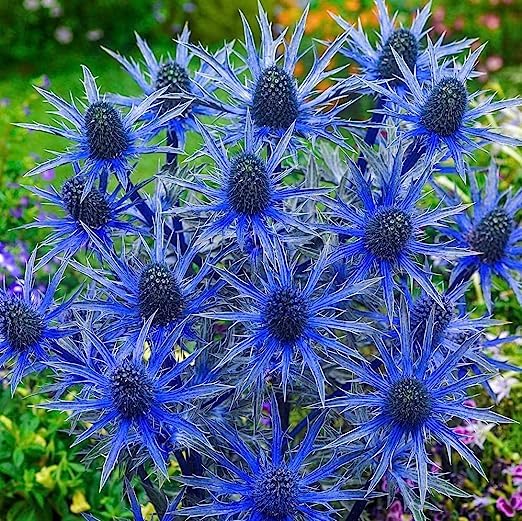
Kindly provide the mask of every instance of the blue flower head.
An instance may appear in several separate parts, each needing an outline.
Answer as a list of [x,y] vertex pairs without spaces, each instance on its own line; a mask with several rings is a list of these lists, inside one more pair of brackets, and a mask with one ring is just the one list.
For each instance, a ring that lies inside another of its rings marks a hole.
[[[432,74],[429,54],[425,41],[429,31],[425,27],[431,12],[431,2],[428,2],[422,10],[418,12],[409,29],[402,26],[396,27],[397,13],[390,17],[384,0],[376,0],[379,25],[379,29],[375,46],[371,44],[360,22],[358,27],[354,27],[337,15],[332,16],[349,35],[346,46],[341,48],[341,53],[360,65],[362,77],[368,81],[383,80],[388,80],[390,88],[400,91],[406,90],[410,87],[407,82],[401,82],[402,73],[393,54],[393,49],[401,58],[420,83],[429,80]],[[470,46],[474,40],[465,39],[448,44],[444,44],[442,35],[433,45],[436,60],[459,53]]]
[[[148,120],[154,120],[159,117],[192,99],[192,104],[185,107],[184,111],[156,127],[157,132],[167,127],[175,132],[180,146],[184,143],[186,129],[195,129],[196,116],[213,114],[218,106],[217,100],[210,106],[204,102],[216,87],[211,74],[212,70],[206,63],[202,63],[197,71],[193,72],[192,61],[192,56],[187,46],[190,36],[190,32],[186,24],[179,38],[180,42],[176,48],[175,56],[156,58],[146,41],[136,34],[136,41],[144,60],[145,70],[138,63],[131,58],[126,58],[117,53],[105,48],[106,52],[116,59],[131,76],[143,92],[142,96],[124,96],[115,94],[108,96],[110,100],[123,106],[132,107],[140,104],[149,96],[162,90],[164,94],[159,102],[150,108],[142,117]],[[213,57],[220,62],[225,51],[223,50]]]
[[324,423],[325,415],[321,415],[310,427],[301,444],[292,452],[287,449],[287,441],[282,430],[276,402],[272,400],[272,423],[273,435],[267,452],[258,443],[254,450],[242,440],[238,433],[230,429],[219,428],[220,437],[223,441],[220,445],[228,449],[234,456],[233,461],[217,452],[213,456],[224,473],[207,477],[181,477],[181,481],[193,487],[207,490],[213,497],[213,502],[181,509],[180,514],[198,518],[212,517],[224,521],[317,521],[331,521],[336,512],[331,503],[342,501],[351,501],[363,498],[367,492],[359,489],[342,489],[340,480],[336,479],[334,484],[328,488],[320,487],[319,483],[324,479],[333,478],[338,470],[354,459],[353,455],[334,455],[327,461],[311,468],[309,461],[318,451],[314,446]]
[[51,228],[52,232],[42,245],[50,247],[49,251],[40,259],[35,269],[38,269],[61,254],[72,257],[82,248],[88,249],[92,244],[86,226],[107,247],[112,246],[112,238],[115,233],[136,232],[137,226],[122,219],[126,212],[133,204],[130,199],[140,186],[136,187],[121,196],[121,186],[116,187],[111,193],[107,193],[95,185],[85,194],[86,179],[80,176],[76,176],[68,179],[64,182],[59,193],[53,186],[49,192],[36,187],[28,186],[27,188],[43,200],[58,207],[65,215],[60,216],[39,218],[36,222],[27,224],[23,228]]
[[181,185],[203,195],[208,200],[207,204],[188,204],[181,210],[175,208],[174,213],[185,212],[198,214],[205,214],[209,216],[204,229],[198,237],[202,240],[232,231],[241,249],[248,251],[261,246],[265,251],[270,251],[272,238],[276,232],[280,237],[288,228],[311,234],[312,230],[290,212],[284,210],[284,203],[291,198],[314,198],[321,194],[326,193],[325,189],[294,187],[283,184],[283,180],[289,173],[288,169],[281,167],[281,163],[287,152],[287,148],[293,132],[294,124],[286,131],[266,160],[262,153],[263,145],[256,141],[250,115],[248,112],[244,134],[244,149],[229,159],[227,152],[222,144],[217,145],[216,140],[203,125],[199,125],[200,131],[205,140],[206,152],[216,164],[216,171],[203,180],[199,174],[196,181],[192,182],[180,179],[175,180]]
[[[515,217],[522,207],[522,190],[499,192],[499,174],[497,166],[492,163],[487,174],[483,191],[479,188],[477,176],[471,171],[468,176],[471,191],[472,205],[469,210],[456,218],[457,227],[446,231],[454,240],[457,246],[467,248],[477,253],[460,260],[452,272],[452,281],[469,278],[473,272],[478,271],[484,296],[488,309],[492,309],[491,291],[493,274],[502,278],[509,284],[520,304],[522,301],[522,282],[520,278],[522,267],[522,250],[520,244],[522,240],[522,228],[516,224]],[[460,199],[456,192],[443,191],[450,203],[459,203]]]
[[452,67],[437,64],[437,56],[432,41],[428,39],[428,55],[430,60],[431,76],[430,80],[421,85],[418,79],[395,50],[392,51],[402,75],[401,81],[408,85],[408,93],[403,95],[377,82],[369,82],[363,78],[363,83],[394,104],[378,110],[394,119],[405,122],[407,128],[403,135],[408,139],[414,139],[421,143],[426,152],[425,161],[430,163],[440,149],[453,158],[457,172],[463,176],[466,170],[465,158],[470,152],[488,142],[518,146],[522,145],[522,141],[476,125],[478,119],[499,110],[520,105],[520,98],[493,102],[491,98],[481,101],[476,101],[476,106],[472,107],[471,103],[477,99],[481,92],[469,93],[466,84],[472,74],[474,66],[484,46],[478,48],[470,54],[461,66],[454,63]]
[[[244,65],[249,75],[245,83],[231,65],[228,50],[226,60],[221,64],[210,53],[201,47],[189,45],[192,52],[214,69],[220,88],[229,95],[230,103],[224,108],[238,123],[225,128],[227,141],[236,141],[242,138],[246,118],[249,111],[253,119],[255,135],[264,141],[272,141],[281,137],[294,123],[294,134],[314,140],[318,136],[344,144],[336,131],[341,122],[337,115],[346,107],[345,103],[336,103],[339,99],[339,85],[332,85],[318,95],[317,87],[320,82],[332,77],[339,69],[327,70],[329,64],[346,39],[345,35],[339,37],[327,47],[321,56],[315,59],[310,71],[302,81],[297,82],[294,76],[295,65],[301,57],[300,46],[304,33],[308,8],[303,13],[288,43],[284,40],[286,31],[274,38],[271,25],[260,3],[258,18],[261,32],[261,45],[259,51],[256,47],[252,32],[246,20],[242,14],[245,39],[244,46],[246,54]],[[349,90],[352,80],[345,80],[343,84],[344,90]],[[280,47],[285,48],[282,57],[277,52]]]
[[24,376],[33,372],[43,369],[43,362],[48,360],[57,340],[71,334],[75,330],[62,326],[55,325],[56,320],[70,307],[74,300],[76,294],[59,305],[54,302],[55,293],[62,279],[66,266],[64,262],[50,280],[48,287],[42,295],[34,286],[34,266],[37,250],[35,250],[27,263],[23,283],[23,290],[21,294],[10,294],[4,290],[0,290],[0,369],[12,359],[13,363],[10,384],[12,394]]
[[411,178],[407,183],[402,174],[404,161],[403,152],[400,148],[390,165],[381,165],[381,170],[385,172],[384,178],[380,180],[379,186],[375,187],[371,179],[365,179],[357,165],[350,160],[350,172],[353,178],[353,183],[361,204],[359,208],[347,204],[339,198],[335,200],[327,199],[326,204],[330,207],[332,217],[340,222],[335,225],[325,225],[324,228],[339,235],[342,242],[332,260],[342,258],[351,263],[353,275],[357,280],[363,280],[370,273],[377,273],[382,279],[382,286],[389,316],[392,317],[394,306],[394,274],[404,272],[414,280],[436,301],[441,304],[440,297],[430,281],[430,275],[417,264],[417,256],[430,256],[450,258],[466,254],[465,250],[451,247],[446,244],[429,244],[424,241],[426,227],[438,227],[450,216],[461,211],[462,207],[454,206],[443,209],[438,208],[422,212],[417,206],[422,197],[421,191],[431,173],[431,164],[422,165],[411,173]]
[[[149,454],[157,469],[166,476],[169,454],[164,448],[164,439],[170,440],[174,446],[200,446],[208,443],[202,431],[186,418],[185,411],[199,398],[209,396],[221,390],[222,386],[215,383],[195,385],[183,378],[198,352],[175,364],[171,359],[172,344],[177,341],[182,330],[181,324],[172,331],[169,338],[157,343],[147,341],[153,317],[150,317],[141,330],[137,339],[128,339],[123,346],[107,344],[89,329],[83,330],[84,339],[81,343],[89,345],[90,351],[86,363],[80,364],[63,360],[47,362],[56,372],[58,378],[63,378],[75,385],[80,385],[81,389],[77,397],[70,401],[63,400],[46,403],[44,408],[72,412],[72,418],[86,421],[92,424],[76,438],[74,445],[94,436],[103,429],[108,433],[102,437],[103,449],[106,457],[101,476],[101,487],[105,484],[124,451],[139,440],[140,444]],[[73,341],[69,347],[73,352],[82,348]],[[145,359],[146,345],[150,350],[150,358]]]
[[197,338],[193,328],[197,315],[208,310],[212,299],[220,289],[221,284],[207,285],[206,278],[213,268],[208,260],[204,262],[196,273],[194,269],[194,263],[198,254],[197,248],[191,244],[183,253],[178,249],[170,252],[170,239],[166,237],[163,219],[158,210],[154,222],[154,243],[152,249],[142,237],[141,244],[147,260],[142,260],[135,255],[130,256],[124,248],[120,256],[100,242],[96,235],[89,231],[90,237],[101,257],[109,266],[110,271],[104,272],[89,265],[85,266],[75,261],[71,261],[71,265],[97,283],[105,291],[105,298],[101,299],[99,295],[85,301],[80,305],[85,309],[101,311],[118,319],[111,322],[106,332],[113,338],[123,335],[135,337],[148,319],[153,317],[151,331],[154,337],[168,338],[169,333],[182,322],[183,326],[182,340]]
[[[419,494],[418,476],[415,462],[409,457],[411,452],[411,443],[408,443],[398,451],[391,462],[385,475],[386,481],[386,491],[389,497],[388,504],[399,494],[404,505],[413,515],[413,519],[417,521],[427,521],[425,514],[425,509],[434,510],[438,508],[431,503],[422,503]],[[427,480],[427,487],[429,492],[451,498],[465,498],[470,496],[436,473],[428,473]],[[367,467],[374,468],[379,463],[379,448],[363,446],[361,467]],[[367,455],[371,452],[377,454],[375,460],[369,460]]]
[[434,312],[430,315],[421,347],[411,333],[409,312],[404,301],[401,306],[399,327],[397,333],[399,337],[399,353],[393,353],[380,337],[374,338],[383,370],[378,370],[367,362],[356,362],[346,359],[343,364],[354,374],[356,380],[373,390],[363,393],[345,392],[344,396],[328,400],[329,405],[352,410],[361,408],[367,410],[371,420],[358,425],[351,431],[343,435],[330,445],[350,447],[350,441],[365,438],[378,449],[379,462],[371,478],[369,489],[374,489],[382,478],[396,455],[405,447],[409,447],[408,458],[416,463],[416,481],[419,485],[421,503],[425,500],[428,484],[428,458],[424,444],[430,439],[434,439],[447,447],[455,450],[479,472],[483,474],[478,458],[447,425],[452,418],[498,422],[509,420],[489,410],[465,406],[466,390],[492,376],[488,374],[469,376],[467,372],[459,374],[457,370],[463,360],[476,345],[476,338],[472,336],[438,362],[434,356],[438,348],[433,343]]
[[[416,347],[415,355],[419,355],[427,330],[428,324],[432,323],[431,340],[434,351],[432,356],[434,363],[441,363],[447,355],[455,351],[468,339],[475,338],[475,343],[461,359],[461,371],[471,370],[478,373],[483,370],[492,371],[499,370],[519,370],[514,366],[488,356],[487,351],[489,342],[485,339],[484,335],[486,328],[503,325],[503,321],[487,317],[472,318],[467,309],[464,294],[469,285],[469,280],[458,285],[451,286],[445,291],[440,294],[440,302],[436,302],[431,296],[424,292],[413,299],[407,287],[402,289],[406,297],[410,323],[410,334]],[[391,333],[393,338],[397,338],[399,333],[399,317],[394,320],[395,331]],[[484,382],[484,387],[490,392],[489,384]]]
[[82,111],[73,101],[69,103],[51,92],[38,87],[34,87],[48,102],[56,108],[56,113],[66,121],[59,126],[52,126],[40,124],[19,124],[24,128],[45,132],[65,138],[73,143],[73,147],[42,163],[29,171],[26,175],[35,175],[64,164],[82,162],[82,167],[77,174],[86,178],[85,194],[89,192],[99,174],[114,172],[122,186],[126,187],[132,162],[141,154],[177,151],[170,147],[147,143],[168,121],[183,113],[190,102],[184,103],[167,111],[157,118],[139,125],[136,123],[153,107],[160,103],[166,89],[157,91],[143,100],[140,104],[132,107],[126,114],[122,113],[100,93],[93,76],[88,68],[83,65],[83,80],[87,101],[86,105],[82,104]]
[[306,277],[300,277],[296,272],[297,262],[289,260],[289,254],[275,241],[273,254],[264,259],[264,274],[249,280],[223,269],[218,270],[220,274],[238,293],[241,308],[230,311],[209,313],[212,318],[238,322],[246,328],[246,334],[231,346],[229,352],[225,354],[219,364],[221,366],[248,353],[245,373],[238,374],[240,388],[248,387],[253,382],[259,383],[268,371],[275,366],[281,372],[283,388],[285,392],[293,366],[300,363],[309,369],[316,383],[320,398],[324,402],[325,392],[325,378],[320,364],[333,352],[356,354],[335,335],[333,331],[348,332],[365,336],[373,330],[367,325],[358,321],[344,320],[337,312],[341,303],[362,292],[371,285],[375,283],[375,279],[352,285],[346,284],[332,291],[333,281],[325,282],[321,279],[328,266],[328,249],[324,249],[319,259],[310,268]]

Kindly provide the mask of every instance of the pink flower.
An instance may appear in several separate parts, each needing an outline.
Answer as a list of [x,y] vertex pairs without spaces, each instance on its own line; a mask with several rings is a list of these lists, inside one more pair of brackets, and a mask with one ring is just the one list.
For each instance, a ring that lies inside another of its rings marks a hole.
[[504,471],[505,473],[510,475],[512,476],[513,484],[518,487],[522,485],[522,464],[520,464],[512,466]]
[[473,444],[475,441],[475,436],[474,432],[470,429],[469,430],[469,426],[458,426],[453,429],[454,432],[460,436],[460,441],[467,445]]
[[518,512],[522,510],[522,492],[516,492],[509,500],[504,497],[499,497],[496,503],[496,508],[507,517],[512,518],[516,516]]
[[267,427],[271,426],[271,403],[269,402],[264,402],[262,406],[261,417],[260,421],[262,425],[267,426]]
[[461,16],[460,16],[455,19],[454,24],[453,24],[455,29],[459,31],[463,29],[465,25],[465,21],[463,17]]
[[460,436],[462,442],[468,445],[475,445],[483,450],[487,435],[495,425],[479,421],[472,421],[474,422],[463,425],[454,428],[453,431]]
[[55,176],[55,172],[54,169],[50,169],[42,173],[42,178],[47,181],[49,181],[53,180]]
[[489,56],[486,60],[485,65],[486,63],[486,68],[490,71],[496,71],[502,68],[503,64],[503,58],[499,56],[495,55],[493,56]]
[[521,511],[522,509],[522,491],[517,491],[519,492],[514,493],[511,499],[511,502],[516,511]]
[[444,20],[445,14],[445,9],[442,7],[437,7],[433,12],[432,17],[434,22],[441,22]]
[[480,17],[480,22],[485,25],[488,29],[493,30],[497,30],[500,26],[500,17],[492,12]]
[[400,501],[399,500],[395,500],[390,506],[386,517],[386,521],[402,521],[404,512],[403,507]]

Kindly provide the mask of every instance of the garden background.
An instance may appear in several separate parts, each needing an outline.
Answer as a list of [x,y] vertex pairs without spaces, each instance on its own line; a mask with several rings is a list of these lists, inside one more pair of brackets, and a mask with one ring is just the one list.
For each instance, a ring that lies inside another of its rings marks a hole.
[[[258,7],[255,0],[91,0],[0,0],[0,186],[0,283],[15,288],[28,254],[44,236],[45,232],[15,229],[45,211],[21,185],[33,182],[43,188],[50,182],[58,184],[68,169],[47,172],[40,178],[23,178],[23,174],[59,145],[52,136],[30,132],[13,126],[12,122],[49,121],[48,108],[32,88],[33,84],[52,89],[63,97],[81,94],[80,64],[86,64],[98,77],[102,91],[134,92],[135,87],[130,79],[109,56],[100,49],[100,45],[136,56],[134,30],[146,38],[157,54],[169,52],[172,39],[187,20],[192,31],[192,37],[212,47],[241,36],[241,22],[237,11],[241,8],[251,22]],[[80,513],[94,509],[108,519],[128,517],[116,479],[98,496],[99,470],[81,465],[81,446],[71,450],[63,415],[29,407],[43,398],[32,396],[32,389],[40,383],[34,378],[18,388],[13,400],[0,372],[0,521],[80,520]],[[436,36],[444,32],[452,39],[470,36],[489,43],[479,65],[485,74],[478,80],[505,98],[518,96],[522,91],[522,0],[434,0],[432,23]],[[485,428],[471,440],[491,477],[490,485],[482,481],[469,482],[464,471],[456,467],[467,491],[491,503],[490,519],[504,519],[508,514],[495,507],[495,501],[502,494],[509,495],[519,478],[506,473],[506,469],[522,462],[522,425],[515,424],[492,430]],[[327,11],[335,12],[354,23],[359,16],[366,28],[376,24],[372,0],[313,0],[307,27],[308,38],[331,39],[339,32]],[[522,377],[511,375],[496,384],[499,411],[522,423]],[[263,5],[277,25],[293,25],[306,2],[296,0],[266,0]],[[511,321],[507,329],[514,333],[520,325],[522,315],[513,296],[508,291],[499,294],[498,315]],[[506,185],[522,183],[522,157],[515,151],[501,153]],[[420,5],[419,0],[389,0],[390,9],[398,9],[406,21]],[[469,502],[445,506],[458,519],[472,519]],[[150,176],[156,171],[156,158],[140,162],[140,171]],[[506,115],[507,124],[514,125],[522,136],[522,118],[519,112]],[[514,362],[522,366],[522,355],[517,354],[517,344],[509,344],[506,351]],[[407,520],[397,508],[381,519]],[[364,108],[354,104],[352,117],[361,119]],[[485,309],[477,291],[477,310]],[[69,289],[77,282],[69,280]]]

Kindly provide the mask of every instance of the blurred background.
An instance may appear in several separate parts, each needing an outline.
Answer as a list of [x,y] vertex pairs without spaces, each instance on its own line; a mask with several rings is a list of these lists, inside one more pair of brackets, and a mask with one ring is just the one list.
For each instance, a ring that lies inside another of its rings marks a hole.
[[[23,174],[37,162],[50,156],[48,150],[61,150],[64,145],[60,139],[15,128],[12,122],[29,121],[49,122],[48,109],[31,86],[35,84],[51,89],[66,99],[70,93],[81,97],[80,64],[88,65],[98,78],[102,90],[128,94],[136,91],[134,83],[100,47],[104,46],[128,55],[138,57],[133,31],[146,38],[157,54],[167,53],[172,47],[172,39],[188,21],[193,39],[216,49],[223,41],[243,37],[238,9],[242,9],[256,31],[257,0],[0,0],[0,282],[13,291],[19,290],[16,280],[21,274],[29,253],[45,235],[45,231],[20,231],[17,226],[34,220],[43,210],[20,184],[27,183],[58,185],[63,172],[48,171],[39,179],[22,179]],[[99,495],[99,470],[81,465],[81,448],[69,449],[70,441],[62,415],[29,407],[41,400],[31,392],[43,382],[35,378],[20,386],[13,400],[4,382],[0,389],[0,521],[79,521],[81,512],[95,511],[103,521],[127,516],[120,484],[115,480]],[[518,96],[522,91],[522,0],[433,0],[431,23],[434,37],[446,32],[448,40],[476,36],[478,43],[489,42],[478,66],[484,73],[476,85],[497,91],[500,97]],[[355,23],[359,17],[369,33],[377,24],[372,0],[312,0],[306,39],[332,40],[339,32],[328,13],[334,12]],[[486,443],[481,457],[498,488],[512,486],[512,480],[507,481],[505,470],[510,463],[519,461],[522,444],[522,426],[511,425],[494,435],[486,430],[474,442]],[[275,30],[294,24],[306,2],[302,0],[265,0],[263,4],[275,25]],[[522,390],[518,378],[498,383],[504,410],[508,415],[522,420]],[[497,495],[484,487],[484,483],[464,475],[467,491],[479,498],[487,497],[492,506],[487,515],[473,519],[504,519],[510,516],[495,506]],[[400,10],[399,19],[409,25],[413,12],[425,3],[420,0],[387,0],[391,10]],[[521,176],[522,158],[514,153],[505,160],[510,172],[506,182]],[[449,504],[444,509],[455,514],[451,519],[468,519],[469,506]],[[392,517],[374,512],[372,519],[403,521],[408,519],[396,504]],[[500,317],[514,305],[511,295],[500,293],[498,306]],[[505,116],[522,133],[519,113]],[[144,168],[156,166],[153,159]]]

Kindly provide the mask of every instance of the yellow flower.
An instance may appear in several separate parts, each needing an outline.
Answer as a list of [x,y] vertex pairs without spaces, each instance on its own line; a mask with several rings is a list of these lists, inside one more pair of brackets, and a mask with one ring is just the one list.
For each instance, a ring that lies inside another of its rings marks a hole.
[[3,415],[0,415],[0,423],[2,423],[8,431],[12,431],[13,427],[13,424],[11,420],[7,417]]
[[144,361],[148,362],[151,356],[151,349],[150,344],[147,340],[144,345],[144,350],[143,357]]
[[174,348],[174,357],[177,363],[178,362],[182,362],[189,355],[178,345],[177,344]]
[[152,519],[152,517],[155,512],[154,505],[153,507],[152,503],[147,503],[147,504],[141,507],[141,512],[144,519],[148,521]]
[[46,447],[47,443],[44,437],[39,434],[35,434],[33,440],[34,444],[36,444],[44,448]]
[[70,506],[71,513],[78,514],[84,512],[89,511],[91,507],[87,501],[83,492],[81,491],[76,491],[73,495],[72,502]]
[[181,473],[179,465],[175,459],[172,459],[169,466],[168,470],[170,475],[178,475]]
[[52,465],[48,467],[44,467],[35,475],[36,481],[46,488],[52,490],[55,486],[55,481],[53,475],[54,471],[59,467],[56,465]]

